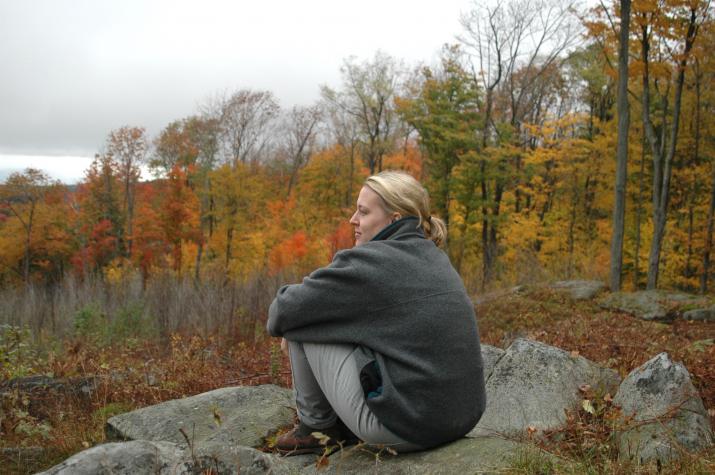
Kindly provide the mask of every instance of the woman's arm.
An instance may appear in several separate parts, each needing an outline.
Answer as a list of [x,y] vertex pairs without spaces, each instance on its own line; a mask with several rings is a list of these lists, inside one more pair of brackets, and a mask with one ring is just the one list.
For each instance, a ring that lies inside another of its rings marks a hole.
[[318,325],[338,320],[348,320],[365,312],[369,284],[362,270],[364,266],[360,259],[356,259],[352,250],[338,252],[330,266],[316,270],[304,279],[302,283],[283,286],[269,307],[267,329],[272,336],[282,336],[286,331],[312,325]]

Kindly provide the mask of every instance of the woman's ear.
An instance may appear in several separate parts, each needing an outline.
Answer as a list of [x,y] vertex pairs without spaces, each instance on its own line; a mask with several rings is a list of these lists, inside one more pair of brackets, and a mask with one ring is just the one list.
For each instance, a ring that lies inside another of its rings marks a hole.
[[398,220],[401,219],[401,215],[397,212],[394,212],[392,215],[391,223],[393,223]]

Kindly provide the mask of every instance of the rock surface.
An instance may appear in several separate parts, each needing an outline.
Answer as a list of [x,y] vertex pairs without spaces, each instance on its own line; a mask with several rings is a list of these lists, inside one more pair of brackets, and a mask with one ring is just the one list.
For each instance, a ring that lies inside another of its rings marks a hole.
[[495,366],[499,359],[505,354],[504,350],[490,345],[482,344],[481,346],[481,350],[484,367],[484,374],[485,382],[489,378],[492,373]]
[[575,410],[581,402],[579,387],[585,383],[598,391],[615,393],[619,382],[617,372],[602,368],[579,356],[573,356],[563,350],[538,342],[518,338],[506,350],[504,355],[500,358],[486,383],[487,403],[484,415],[475,428],[470,432],[471,436],[505,434],[525,434],[529,427],[540,431],[561,426],[566,422],[565,410]]
[[551,286],[553,289],[566,291],[572,300],[589,300],[595,297],[600,292],[606,288],[606,286],[602,281],[582,280],[573,280],[569,281],[560,281],[554,282]]
[[499,473],[509,466],[520,457],[540,457],[547,463],[553,463],[554,457],[528,444],[497,437],[479,437],[475,438],[464,438],[447,445],[429,451],[401,454],[397,456],[361,447],[348,448],[333,455],[329,458],[327,467],[317,468],[313,465],[305,468],[302,473],[309,474],[399,474],[456,474],[479,473]]
[[678,457],[681,448],[693,451],[712,445],[713,437],[707,413],[702,401],[692,383],[688,371],[682,364],[673,362],[666,353],[661,353],[630,373],[622,383],[613,403],[621,407],[623,416],[632,419],[625,430],[618,435],[620,457],[635,459],[640,462],[658,459],[662,462]]
[[608,295],[599,302],[600,306],[607,309],[625,312],[644,320],[671,321],[682,314],[684,308],[695,306],[708,306],[708,300],[700,297],[682,293],[671,293],[654,290],[647,291],[627,292],[615,292]]
[[266,435],[280,427],[292,424],[294,411],[292,391],[271,385],[257,387],[227,387],[190,397],[166,402],[112,417],[107,422],[106,432],[108,440],[139,440],[164,441],[182,444],[187,441],[179,429],[183,430],[194,446],[199,446],[210,442],[223,444],[227,446],[240,446],[256,447],[261,446]]

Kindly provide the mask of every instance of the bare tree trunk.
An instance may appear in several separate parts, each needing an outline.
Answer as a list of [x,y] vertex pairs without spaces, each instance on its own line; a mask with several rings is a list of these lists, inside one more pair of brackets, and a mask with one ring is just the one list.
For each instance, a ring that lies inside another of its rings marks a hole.
[[708,283],[710,268],[710,255],[712,247],[715,209],[715,163],[713,166],[711,181],[710,204],[707,217],[707,224],[706,241],[703,254],[703,268],[700,281],[700,292],[704,294],[708,289]]
[[[654,187],[653,193],[655,206],[653,211],[654,221],[654,231],[649,260],[647,290],[655,289],[657,285],[661,247],[666,225],[669,196],[669,187],[672,171],[672,163],[676,148],[680,117],[682,98],[682,93],[685,77],[685,69],[689,53],[694,42],[697,31],[696,20],[696,11],[692,8],[683,54],[678,64],[678,75],[676,81],[676,85],[673,109],[673,119],[670,129],[670,138],[667,152],[664,157],[662,151],[658,152],[657,162],[662,167],[662,182],[660,188]],[[648,61],[647,53],[648,49],[644,47],[645,68],[644,73],[643,113],[645,126],[652,146],[658,143],[653,140],[654,132],[652,123],[650,122],[647,97],[648,97]],[[643,44],[646,45],[648,40],[646,39]],[[654,164],[657,159],[654,155]]]
[[355,163],[355,145],[352,141],[350,149],[350,167],[348,189],[346,207],[351,207],[353,204],[353,188]]
[[577,194],[577,186],[576,184],[572,195],[570,216],[568,230],[568,257],[567,278],[571,280],[573,272],[574,253],[575,243],[575,226],[577,214],[576,212],[578,199]]
[[620,290],[621,286],[622,261],[624,230],[628,151],[628,135],[630,120],[630,113],[628,99],[628,48],[630,17],[630,0],[620,0],[621,6],[621,16],[619,40],[619,54],[617,103],[618,117],[618,138],[616,156],[616,169],[615,200],[613,214],[613,226],[611,242],[610,281],[610,290],[614,292]]
[[694,205],[691,203],[688,208],[688,230],[687,247],[687,251],[685,269],[685,277],[690,278],[693,274],[693,270],[691,264],[693,253],[693,225]]
[[642,141],[641,158],[639,180],[639,186],[636,209],[636,228],[635,247],[634,268],[633,281],[634,289],[638,290],[640,277],[640,256],[641,234],[641,223],[643,211],[644,173],[645,169],[646,141],[645,132],[643,129],[642,136]]

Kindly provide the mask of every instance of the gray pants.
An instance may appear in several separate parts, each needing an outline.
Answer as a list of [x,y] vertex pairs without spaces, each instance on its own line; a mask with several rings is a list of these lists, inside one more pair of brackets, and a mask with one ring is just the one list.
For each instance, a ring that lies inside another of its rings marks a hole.
[[386,445],[400,452],[419,451],[421,447],[406,441],[393,433],[380,423],[366,403],[358,372],[354,354],[357,346],[345,344],[323,344],[288,342],[298,417],[304,424],[317,429],[324,429],[334,424],[338,416],[360,439],[371,445]]

